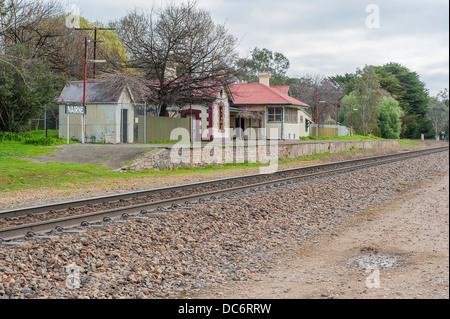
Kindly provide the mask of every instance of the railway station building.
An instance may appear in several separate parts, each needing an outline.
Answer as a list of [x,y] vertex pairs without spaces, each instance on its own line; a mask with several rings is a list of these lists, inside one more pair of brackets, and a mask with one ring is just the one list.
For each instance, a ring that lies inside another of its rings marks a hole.
[[[309,128],[306,121],[311,121],[311,117],[306,111],[308,105],[294,98],[289,95],[289,86],[270,86],[270,74],[266,73],[259,74],[259,83],[229,84],[229,86],[232,96],[230,116],[230,123],[232,128],[241,128],[244,133],[247,128],[252,128],[251,132],[255,132],[257,136],[246,136],[243,138],[260,138],[290,140],[296,140],[300,137],[309,135]],[[271,129],[275,129],[277,133],[275,137],[270,135]]]
[[86,106],[85,110],[82,109],[84,88],[83,87],[83,81],[73,81],[68,83],[65,87],[57,100],[59,107],[59,138],[67,138],[82,141],[82,137],[83,127],[82,128],[83,110],[85,121],[84,129],[85,142],[90,143],[134,143],[134,102],[133,97],[128,87],[113,92],[109,92],[103,88],[101,81],[90,80],[86,82]]

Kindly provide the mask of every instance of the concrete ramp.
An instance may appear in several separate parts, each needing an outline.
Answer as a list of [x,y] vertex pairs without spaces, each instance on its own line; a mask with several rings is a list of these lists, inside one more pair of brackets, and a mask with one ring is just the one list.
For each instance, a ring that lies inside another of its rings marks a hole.
[[151,151],[152,147],[144,144],[116,144],[112,145],[84,144],[57,145],[58,149],[50,153],[37,157],[30,158],[31,161],[40,163],[55,162],[69,163],[86,164],[99,164],[112,169],[117,170],[127,164],[128,165],[150,151]]

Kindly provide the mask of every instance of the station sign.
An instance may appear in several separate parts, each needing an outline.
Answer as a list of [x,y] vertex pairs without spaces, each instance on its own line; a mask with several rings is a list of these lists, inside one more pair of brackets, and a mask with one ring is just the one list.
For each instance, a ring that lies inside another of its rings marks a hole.
[[80,114],[85,115],[86,113],[86,106],[68,105],[66,105],[65,108],[65,113],[68,114]]

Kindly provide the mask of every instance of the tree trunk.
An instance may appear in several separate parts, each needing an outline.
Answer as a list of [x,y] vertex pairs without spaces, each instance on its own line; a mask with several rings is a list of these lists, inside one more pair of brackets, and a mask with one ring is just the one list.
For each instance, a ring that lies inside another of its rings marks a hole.
[[159,114],[160,117],[164,117],[166,116],[167,108],[167,104],[165,103],[164,102],[161,106]]

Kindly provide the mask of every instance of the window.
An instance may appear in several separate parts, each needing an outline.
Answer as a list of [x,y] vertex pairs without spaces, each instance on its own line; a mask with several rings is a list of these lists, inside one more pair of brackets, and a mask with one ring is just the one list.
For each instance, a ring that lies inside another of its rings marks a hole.
[[219,130],[223,132],[224,130],[225,132],[225,104],[223,102],[219,102],[218,106],[219,110]]
[[300,123],[303,123],[304,121],[304,120],[303,116],[300,116]]
[[272,107],[268,108],[268,122],[281,122],[282,120],[282,109],[280,108],[275,108]]
[[285,111],[285,123],[294,123],[294,124],[298,123],[298,111],[299,110],[295,109],[286,108]]

